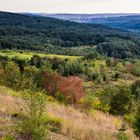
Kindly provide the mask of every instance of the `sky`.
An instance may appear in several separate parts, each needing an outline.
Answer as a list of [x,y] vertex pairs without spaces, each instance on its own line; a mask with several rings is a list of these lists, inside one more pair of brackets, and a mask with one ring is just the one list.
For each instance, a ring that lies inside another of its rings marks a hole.
[[94,13],[92,14],[97,13],[140,13],[140,0],[0,0],[0,11],[19,12],[25,12],[44,13]]

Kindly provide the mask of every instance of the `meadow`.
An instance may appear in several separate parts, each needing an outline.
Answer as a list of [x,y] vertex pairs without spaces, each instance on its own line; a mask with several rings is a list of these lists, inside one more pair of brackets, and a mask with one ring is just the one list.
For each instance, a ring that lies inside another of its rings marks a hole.
[[15,58],[16,57],[17,58],[26,60],[27,59],[31,59],[31,57],[35,56],[33,55],[37,55],[41,57],[53,58],[51,59],[55,58],[66,59],[75,60],[82,57],[78,56],[73,56],[63,55],[49,54],[39,52],[25,51],[19,51],[5,50],[1,50],[0,52],[0,56],[2,56],[7,57],[11,59],[11,58]]

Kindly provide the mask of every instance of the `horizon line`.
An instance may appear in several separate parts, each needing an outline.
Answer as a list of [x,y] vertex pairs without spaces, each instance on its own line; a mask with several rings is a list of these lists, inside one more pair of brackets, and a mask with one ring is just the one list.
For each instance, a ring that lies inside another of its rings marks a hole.
[[140,14],[140,13],[134,12],[111,12],[113,13],[109,12],[105,12],[101,13],[103,12],[98,13],[100,12],[94,13],[82,13],[78,12],[80,13],[68,12],[54,12],[56,13],[50,12],[42,12],[28,11],[10,11],[0,10],[0,12],[16,13],[26,13],[39,14],[65,14],[72,15],[70,14],[77,15],[81,14],[85,15],[89,15],[102,14]]

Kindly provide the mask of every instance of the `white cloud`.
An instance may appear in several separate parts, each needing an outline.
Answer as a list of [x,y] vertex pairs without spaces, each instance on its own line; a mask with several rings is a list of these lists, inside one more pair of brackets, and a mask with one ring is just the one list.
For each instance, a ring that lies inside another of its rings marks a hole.
[[25,12],[37,12],[56,13],[140,13],[140,0],[0,0],[0,10],[3,11]]

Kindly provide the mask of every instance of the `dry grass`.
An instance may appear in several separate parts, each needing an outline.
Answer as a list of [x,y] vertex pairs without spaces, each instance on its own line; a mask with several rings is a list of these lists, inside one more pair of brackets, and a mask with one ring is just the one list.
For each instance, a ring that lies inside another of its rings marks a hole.
[[[122,124],[122,119],[118,117],[110,116],[112,115],[107,114],[97,111],[93,112],[88,115],[85,114],[78,111],[71,107],[67,107],[63,105],[59,105],[55,103],[48,104],[48,112],[52,115],[57,116],[61,118],[63,118],[63,125],[62,134],[67,136],[72,139],[81,140],[116,140],[114,133],[116,133],[121,126]],[[126,133],[131,137],[131,140],[135,140],[136,139],[131,129],[128,129]]]
[[[66,106],[53,102],[54,103],[50,102],[47,105],[47,113],[53,116],[62,118],[62,130],[61,134],[50,133],[47,139],[50,140],[117,140],[114,134],[121,126],[122,122],[121,118],[112,116],[98,111],[93,112],[88,115],[77,110],[70,106]],[[12,131],[11,126],[12,128],[12,119],[11,115],[19,112],[19,108],[16,102],[18,99],[18,97],[13,97],[13,92],[10,90],[0,86],[0,133],[4,134],[6,132]],[[136,139],[131,129],[128,129],[126,133],[130,136],[130,140],[136,140]]]

